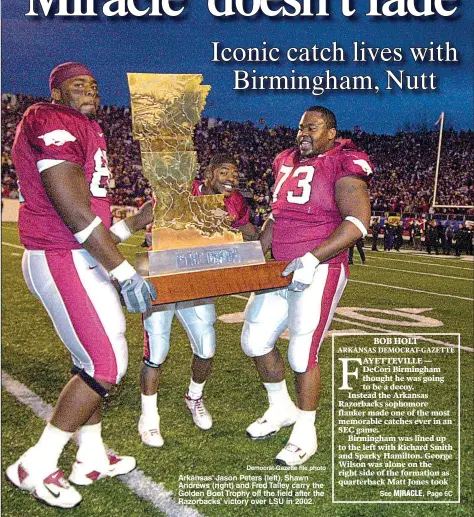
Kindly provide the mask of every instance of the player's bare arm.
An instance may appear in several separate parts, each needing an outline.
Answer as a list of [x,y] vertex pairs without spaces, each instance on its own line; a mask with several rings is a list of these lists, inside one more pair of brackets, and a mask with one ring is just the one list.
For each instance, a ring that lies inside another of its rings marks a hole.
[[137,213],[120,221],[112,226],[110,230],[112,238],[116,244],[120,243],[138,231],[143,229],[153,222],[153,206],[151,201],[145,202]]
[[258,230],[256,228],[253,224],[249,222],[240,227],[239,226],[239,231],[242,233],[244,241],[253,241],[258,240],[259,234],[258,235]]
[[[81,166],[71,162],[63,162],[43,171],[41,175],[43,185],[50,201],[68,228],[75,234],[87,228],[97,216],[92,212],[90,205],[90,192]],[[82,244],[85,249],[101,264],[110,272],[125,260],[116,246],[111,234],[103,224],[99,224],[93,230],[88,237]]]
[[272,217],[268,217],[265,221],[261,232],[259,237],[262,248],[264,255],[270,250],[272,242],[273,232],[274,221]]
[[366,183],[364,180],[355,176],[350,176],[339,179],[335,185],[335,199],[343,220],[333,233],[322,243],[311,251],[321,262],[326,261],[342,252],[362,236],[361,230],[353,222],[346,220],[346,217],[352,217],[359,221],[367,229],[370,223],[370,201]]

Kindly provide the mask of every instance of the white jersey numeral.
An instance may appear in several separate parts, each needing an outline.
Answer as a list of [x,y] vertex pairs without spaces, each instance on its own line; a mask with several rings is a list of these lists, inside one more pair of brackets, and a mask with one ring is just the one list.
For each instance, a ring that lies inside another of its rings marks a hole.
[[293,169],[290,167],[283,165],[282,165],[279,171],[283,174],[282,175],[275,187],[273,195],[273,202],[275,203],[277,200],[278,194],[283,184],[286,180]]
[[105,198],[107,195],[107,191],[108,181],[111,173],[108,168],[107,156],[105,151],[99,148],[94,156],[95,168],[90,185],[90,191],[94,197]]
[[[287,191],[287,202],[295,204],[305,204],[310,200],[312,186],[311,182],[314,176],[315,170],[314,166],[306,166],[301,166],[295,169],[292,175],[293,178],[298,177],[302,174],[306,175],[298,180],[297,187],[303,190],[301,193],[297,195],[292,191]],[[274,190],[273,197],[273,202],[275,203],[283,184],[287,179],[294,168],[282,164],[280,171],[282,175],[277,184]]]
[[299,177],[301,173],[306,175],[298,181],[297,187],[302,189],[301,195],[295,195],[293,191],[289,191],[287,195],[287,201],[290,203],[300,204],[304,204],[308,202],[310,198],[312,185],[311,184],[314,174],[315,170],[313,166],[302,166],[297,168],[294,172],[292,177]]

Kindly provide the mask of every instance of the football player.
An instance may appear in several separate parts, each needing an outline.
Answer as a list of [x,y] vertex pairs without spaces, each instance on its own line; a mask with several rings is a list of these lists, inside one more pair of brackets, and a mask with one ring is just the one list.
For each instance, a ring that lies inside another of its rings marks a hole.
[[78,485],[88,485],[98,479],[127,473],[135,468],[135,459],[128,456],[119,457],[107,455],[101,435],[101,417],[102,399],[106,397],[111,386],[118,383],[126,371],[128,358],[124,317],[119,297],[110,278],[118,280],[128,311],[143,312],[151,306],[151,298],[157,297],[154,287],[140,276],[121,254],[116,245],[152,220],[152,210],[149,203],[135,216],[110,227],[111,214],[107,185],[110,174],[103,131],[94,119],[99,105],[98,85],[92,73],[83,64],[67,62],[52,70],[49,83],[52,103],[36,103],[26,111],[17,129],[12,154],[21,187],[19,222],[20,239],[25,248],[22,264],[23,275],[29,289],[44,305],[60,338],[71,354],[73,365],[72,377],[62,390],[51,419],[37,443],[6,469],[7,478],[19,488],[30,492],[38,499],[52,506],[70,508],[79,504],[82,495],[68,483],[57,464],[64,447],[77,430],[79,447],[69,480]]
[[[366,235],[370,219],[370,206],[366,183],[371,170],[369,159],[348,140],[336,141],[336,120],[332,111],[320,106],[307,109],[300,121],[296,147],[283,151],[274,159],[273,170],[276,179],[274,187],[271,217],[266,221],[260,238],[265,252],[271,245],[276,260],[291,261],[282,275],[293,273],[292,281],[288,288],[251,295],[245,311],[245,320],[242,333],[242,347],[247,355],[254,358],[255,365],[268,394],[269,406],[265,414],[246,429],[252,439],[268,438],[285,426],[293,426],[289,441],[276,458],[277,464],[298,465],[307,461],[317,450],[315,419],[321,382],[318,361],[319,350],[347,281],[348,275],[347,248],[361,237]],[[285,328],[289,328],[290,340],[288,353],[289,363],[295,375],[296,406],[287,392],[283,359],[274,344]]]
[[[193,355],[191,367],[192,373],[188,391],[185,396],[185,402],[196,426],[203,430],[209,430],[212,425],[212,418],[203,402],[203,390],[209,374],[215,350],[215,337],[214,324],[216,319],[215,308],[212,299],[203,299],[155,306],[144,314],[143,322],[145,331],[144,358],[141,373],[141,399],[142,411],[139,423],[139,433],[144,444],[154,447],[163,446],[163,440],[160,430],[160,419],[157,406],[157,393],[160,373],[169,350],[171,325],[175,314],[186,331],[192,347]],[[242,232],[245,240],[255,240],[258,232],[249,220],[250,210],[238,188],[238,173],[237,164],[233,157],[224,154],[214,155],[206,170],[204,181],[195,180],[193,186],[193,195],[197,196],[215,194],[224,194],[226,209],[233,219],[232,226]]]

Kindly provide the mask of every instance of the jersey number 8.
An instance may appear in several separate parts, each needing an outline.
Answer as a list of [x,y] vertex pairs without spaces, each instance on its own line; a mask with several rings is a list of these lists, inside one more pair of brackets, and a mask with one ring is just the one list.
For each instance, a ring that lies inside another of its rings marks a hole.
[[110,176],[110,172],[108,166],[106,152],[99,148],[94,156],[95,168],[90,185],[90,189],[91,193],[94,197],[103,198],[107,197],[107,191],[108,181]]

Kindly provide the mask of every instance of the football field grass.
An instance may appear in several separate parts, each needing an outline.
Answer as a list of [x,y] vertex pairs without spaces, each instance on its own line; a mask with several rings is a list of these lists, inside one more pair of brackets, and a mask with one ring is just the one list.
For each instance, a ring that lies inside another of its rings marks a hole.
[[[461,333],[461,503],[437,504],[334,504],[331,495],[331,442],[332,438],[331,379],[332,361],[331,338],[325,340],[320,354],[323,388],[317,420],[319,451],[308,463],[310,481],[323,484],[324,495],[302,504],[286,504],[281,501],[260,506],[220,504],[180,505],[180,500],[189,501],[191,496],[180,496],[180,476],[235,476],[264,475],[267,471],[250,468],[272,466],[274,458],[287,441],[291,429],[284,429],[268,440],[253,442],[246,437],[245,428],[266,410],[266,396],[251,362],[240,349],[241,322],[248,294],[218,298],[216,304],[218,319],[216,324],[217,348],[212,374],[206,386],[205,400],[214,420],[213,428],[205,433],[196,428],[184,405],[184,395],[189,383],[191,352],[185,332],[176,320],[173,324],[170,352],[162,376],[158,402],[165,447],[154,449],[142,446],[137,430],[140,407],[139,372],[141,363],[143,335],[140,316],[127,314],[127,337],[129,345],[129,369],[121,384],[113,389],[104,413],[103,436],[108,446],[119,454],[134,455],[139,469],[130,479],[102,480],[89,487],[79,488],[84,500],[77,508],[67,511],[39,505],[29,494],[18,490],[5,481],[4,470],[40,437],[45,422],[32,411],[41,402],[52,406],[69,376],[68,354],[56,335],[45,310],[29,292],[21,274],[22,251],[15,224],[3,223],[2,228],[2,372],[33,392],[37,397],[19,395],[18,385],[9,383],[10,389],[2,388],[2,515],[8,517],[66,515],[86,517],[109,516],[144,517],[148,516],[271,517],[339,516],[344,517],[405,517],[472,516],[473,440],[473,262],[459,259],[391,252],[367,252],[367,266],[362,266],[356,253],[351,276],[330,331],[352,332]],[[134,236],[120,249],[130,261],[141,250],[142,237]],[[59,465],[69,474],[76,448],[73,443],[68,445]],[[457,338],[451,336],[433,336],[442,346],[457,345]],[[445,390],[457,384],[453,381],[436,387],[442,400]],[[288,341],[284,336],[277,344],[285,357]],[[457,362],[453,361],[449,371],[453,379],[457,378]],[[293,385],[287,368],[288,387],[294,397]],[[452,436],[457,437],[457,426],[453,423]],[[282,476],[285,472],[268,471]]]

